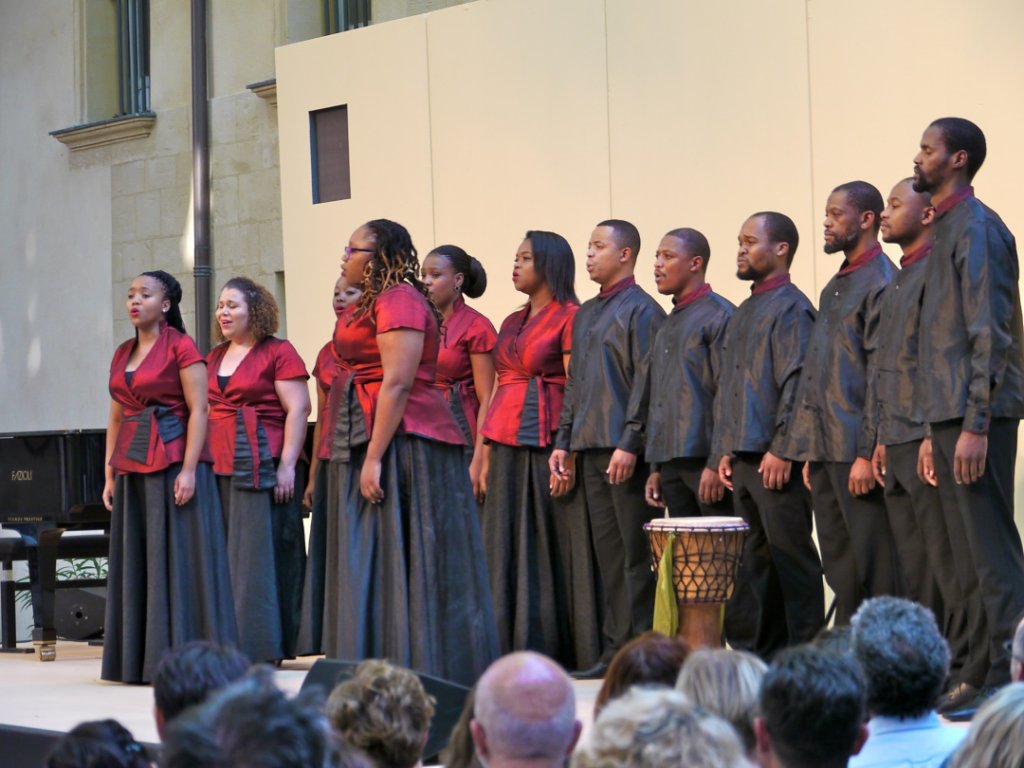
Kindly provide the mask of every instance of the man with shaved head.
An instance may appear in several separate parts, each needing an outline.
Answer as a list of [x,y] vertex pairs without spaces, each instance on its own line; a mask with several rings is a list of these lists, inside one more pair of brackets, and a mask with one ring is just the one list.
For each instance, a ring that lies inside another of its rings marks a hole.
[[839,268],[821,292],[817,320],[806,351],[786,456],[804,461],[804,480],[811,491],[818,539],[826,579],[836,596],[836,624],[847,624],[860,603],[865,597],[897,593],[900,586],[893,538],[881,489],[877,486],[871,462],[876,441],[869,381],[875,379],[878,319],[882,295],[895,273],[895,267],[877,240],[884,202],[879,190],[865,181],[852,181],[837,186],[827,198],[824,222],[824,253],[843,256]]
[[473,719],[470,726],[478,757],[487,767],[521,766],[562,768],[574,748],[581,732],[581,723],[576,718],[575,696],[570,679],[563,669],[548,657],[532,652],[516,652],[501,658],[487,669],[477,684]]

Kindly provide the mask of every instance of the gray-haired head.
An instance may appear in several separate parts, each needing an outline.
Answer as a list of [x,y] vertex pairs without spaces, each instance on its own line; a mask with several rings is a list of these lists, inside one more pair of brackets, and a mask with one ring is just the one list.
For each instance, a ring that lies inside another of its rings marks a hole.
[[868,708],[872,714],[902,718],[922,716],[933,708],[948,674],[950,657],[948,646],[941,634],[931,611],[906,599],[884,596],[866,600],[852,618],[852,649],[865,674],[868,694]]

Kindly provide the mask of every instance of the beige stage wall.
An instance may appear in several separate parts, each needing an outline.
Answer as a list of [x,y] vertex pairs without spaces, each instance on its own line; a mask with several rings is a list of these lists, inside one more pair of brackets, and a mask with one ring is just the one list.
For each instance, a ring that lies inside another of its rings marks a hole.
[[[476,305],[497,323],[523,300],[510,286],[511,259],[525,229],[544,227],[566,235],[578,256],[578,291],[584,300],[596,292],[582,268],[588,234],[596,221],[613,215],[635,221],[644,238],[639,281],[652,292],[651,257],[660,235],[674,226],[697,226],[712,242],[710,280],[718,291],[738,302],[748,291],[734,276],[735,236],[745,216],[758,209],[778,209],[794,217],[803,239],[794,267],[795,281],[815,299],[839,262],[821,251],[821,212],[830,189],[843,182],[862,177],[885,193],[910,171],[921,133],[931,119],[945,114],[966,115],[980,124],[989,138],[989,160],[976,179],[979,196],[1000,212],[1013,231],[1024,232],[1024,198],[1017,189],[1024,167],[1018,136],[1024,119],[1024,5],[1014,0],[993,0],[968,7],[962,0],[868,0],[856,4],[831,0],[643,0],[480,0],[461,6],[277,49],[284,256],[290,338],[309,361],[332,332],[329,296],[348,234],[367,218],[388,217],[407,224],[422,254],[440,242],[456,242],[478,257],[489,271],[490,287]],[[350,129],[352,200],[312,205],[309,111],[347,103]]]

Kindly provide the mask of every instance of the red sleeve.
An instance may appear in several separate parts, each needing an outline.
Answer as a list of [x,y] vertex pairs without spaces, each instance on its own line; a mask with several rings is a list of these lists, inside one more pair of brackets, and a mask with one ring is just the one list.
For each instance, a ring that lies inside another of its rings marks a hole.
[[274,380],[308,379],[309,377],[304,363],[291,343],[285,340],[279,340],[274,349]]
[[567,354],[571,352],[572,344],[572,335],[575,315],[579,308],[578,305],[568,305],[566,308],[568,317],[563,327],[561,342],[563,354]]
[[436,324],[436,320],[425,299],[412,287],[403,284],[387,290],[376,298],[373,310],[377,334],[398,329],[406,329],[426,332],[429,323]]
[[183,334],[179,334],[173,344],[173,350],[177,363],[179,369],[184,369],[193,364],[205,362],[194,341],[190,336]]
[[469,354],[482,354],[489,353],[493,350],[497,336],[495,329],[489,320],[481,315],[477,315],[474,319],[464,338]]

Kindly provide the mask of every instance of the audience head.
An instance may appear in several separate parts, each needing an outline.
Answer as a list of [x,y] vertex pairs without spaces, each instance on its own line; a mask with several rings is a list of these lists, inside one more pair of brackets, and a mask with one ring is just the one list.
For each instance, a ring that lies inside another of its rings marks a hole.
[[149,768],[151,764],[145,750],[134,738],[131,733],[115,720],[108,719],[81,723],[60,738],[46,759],[46,768]]
[[575,715],[575,696],[571,681],[563,669],[551,659],[533,652],[515,652],[499,659],[488,668],[478,682],[471,730],[477,753],[482,763],[493,768],[511,765],[562,766],[573,749],[580,734],[581,726]]
[[918,192],[914,190],[912,178],[906,178],[897,183],[890,193],[887,204],[880,217],[882,238],[885,242],[898,244],[905,250],[918,244],[923,235],[934,219],[934,209],[931,205],[931,195],[927,192]]
[[829,196],[826,205],[824,225],[824,250],[827,254],[842,252],[851,255],[864,244],[874,242],[880,225],[880,215],[885,206],[880,192],[872,184],[862,181],[851,181],[836,187]]
[[679,675],[676,686],[693,704],[718,716],[730,723],[740,737],[747,754],[751,756],[755,754],[756,742],[754,722],[758,709],[758,700],[762,681],[767,669],[765,663],[755,655],[741,651],[708,648],[695,650],[687,658]]
[[755,723],[758,751],[762,765],[790,768],[828,768],[832,766],[846,766],[850,756],[859,752],[867,736],[865,724],[866,708],[865,684],[856,660],[847,654],[838,654],[809,645],[804,645],[781,652],[765,674],[760,697],[760,714]]
[[591,279],[603,287],[608,287],[631,275],[635,266],[641,243],[638,230],[632,223],[619,219],[608,219],[597,224],[591,235],[587,251],[586,268]]
[[811,642],[816,648],[840,654],[852,654],[852,628],[848,625],[837,625],[839,626],[824,627],[817,633]]
[[250,665],[249,660],[233,646],[226,646],[206,641],[194,641],[172,648],[165,654],[157,668],[153,680],[153,689],[155,704],[155,717],[158,732],[162,740],[166,725],[186,709],[204,701],[213,693],[244,676]]
[[526,231],[525,237],[516,254],[516,264],[513,275],[513,282],[516,290],[531,295],[540,287],[545,286],[549,289],[554,300],[563,303],[579,303],[575,291],[575,260],[571,247],[566,239],[557,233],[539,230]]
[[789,269],[798,246],[799,238],[795,225],[789,217],[777,212],[763,211],[751,215],[744,223],[738,236],[739,248],[737,256],[737,277],[743,280],[751,280],[757,282],[771,277],[788,273]]
[[949,761],[950,768],[1020,768],[1024,754],[1024,684],[1014,683],[1001,690],[985,703],[975,716],[965,739]]
[[254,768],[334,768],[342,764],[362,767],[370,765],[357,753],[340,749],[318,702],[304,694],[292,699],[275,687],[270,669],[257,666],[244,678],[223,689],[203,704],[184,713],[168,726],[160,768],[231,768],[235,766]]
[[460,717],[453,727],[447,744],[440,754],[441,764],[447,768],[482,768],[477,757],[470,727],[473,717],[473,712],[475,704],[475,686],[466,697]]
[[162,291],[164,299],[167,303],[164,313],[164,317],[169,325],[182,333],[186,332],[181,313],[180,305],[183,295],[182,287],[177,279],[168,272],[161,270],[154,270],[141,273],[140,278],[149,278],[156,281]]
[[486,273],[480,262],[456,245],[441,245],[431,251],[423,261],[422,278],[435,304],[440,308],[449,307],[459,294],[476,299],[484,293],[487,283]]
[[950,658],[948,646],[937,626],[933,615],[927,608],[902,598],[883,596],[864,601],[852,619],[852,649],[860,664],[866,681],[868,708],[871,714],[902,719],[919,717],[933,710],[948,675]]
[[573,756],[571,768],[737,768],[744,768],[749,765],[739,738],[730,726],[719,718],[692,705],[683,694],[675,690],[637,687],[607,705],[598,717],[587,741]]
[[221,290],[216,307],[214,335],[217,341],[241,341],[250,337],[257,342],[273,335],[278,329],[278,306],[273,296],[266,288],[247,277],[239,276],[227,281]]
[[688,649],[685,643],[676,637],[667,637],[655,631],[648,631],[629,641],[616,653],[610,664],[595,702],[594,713],[596,717],[608,702],[622,695],[633,685],[655,685],[674,686],[680,671],[687,657]]
[[378,768],[410,768],[420,761],[434,711],[434,700],[429,696],[415,673],[382,660],[368,659],[358,665],[352,677],[338,684],[329,697],[326,708],[331,724],[342,741],[366,754]]

